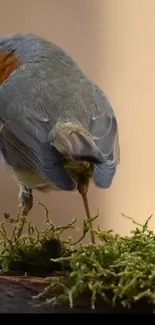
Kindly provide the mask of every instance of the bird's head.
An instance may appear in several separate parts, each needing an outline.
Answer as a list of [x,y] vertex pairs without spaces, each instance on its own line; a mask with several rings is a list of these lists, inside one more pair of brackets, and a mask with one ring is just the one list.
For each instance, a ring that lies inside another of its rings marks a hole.
[[65,122],[67,123],[59,123],[53,128],[49,134],[49,138],[51,145],[52,145],[65,157],[72,160],[85,161],[87,161],[91,163],[101,163],[105,161],[103,154],[95,144],[92,137],[83,125],[79,124],[75,124],[70,122]]

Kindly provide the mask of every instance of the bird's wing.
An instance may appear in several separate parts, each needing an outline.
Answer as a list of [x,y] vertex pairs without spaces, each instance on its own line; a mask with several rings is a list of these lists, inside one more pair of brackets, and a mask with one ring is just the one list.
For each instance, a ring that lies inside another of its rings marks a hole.
[[30,119],[26,118],[25,120],[21,119],[15,120],[10,121],[3,126],[1,131],[2,143],[3,146],[2,153],[7,163],[13,167],[24,167],[30,169],[39,175],[45,180],[50,182],[60,189],[65,190],[72,190],[75,188],[75,184],[66,171],[63,166],[62,161],[62,157],[55,148],[50,145],[47,139],[48,132],[45,133],[46,128],[45,122],[40,122]]
[[94,170],[94,174],[93,176],[95,185],[102,188],[108,188],[111,184],[116,171],[117,166],[119,163],[120,158],[119,139],[117,120],[113,114],[109,115],[105,112],[100,112],[95,116],[91,118],[90,125],[90,132],[94,139],[96,146],[100,149],[104,156],[106,161],[101,164],[96,164]]
[[54,147],[50,146],[48,139],[48,134],[51,127],[50,122],[46,114],[48,106],[50,103],[46,83],[41,88],[40,84],[43,78],[38,80],[38,75],[34,73],[31,69],[27,69],[23,66],[22,71],[18,71],[8,78],[6,82],[0,86],[0,149],[5,160],[13,167],[17,167],[20,165],[30,169],[37,173],[42,177],[52,183],[57,187],[63,190],[71,190],[77,187],[63,166],[62,162],[62,158],[58,151]]
[[8,164],[14,167],[24,167],[32,170],[39,175],[45,180],[53,183],[54,185],[63,190],[71,190],[75,188],[75,184],[66,171],[63,166],[61,156],[55,148],[51,147],[47,139],[48,134],[47,129],[46,122],[40,122],[36,121],[31,119],[19,119],[10,121],[2,126],[1,134],[3,145],[2,153]]

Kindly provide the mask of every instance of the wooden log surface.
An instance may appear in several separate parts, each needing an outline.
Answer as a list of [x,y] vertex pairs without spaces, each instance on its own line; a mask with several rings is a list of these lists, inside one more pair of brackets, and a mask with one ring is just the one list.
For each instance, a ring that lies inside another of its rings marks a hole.
[[[35,307],[34,305],[36,302],[33,301],[32,296],[36,295],[45,288],[47,282],[43,279],[38,277],[18,276],[0,276],[0,313],[40,313],[44,312],[49,313],[51,312],[51,306],[47,306]],[[43,300],[37,300],[37,303],[40,303]]]
[[[44,301],[38,298],[36,302],[31,298],[39,294],[48,284],[43,277],[21,276],[17,276],[0,275],[0,314],[5,313],[83,313],[94,312],[87,308],[87,298],[81,301],[80,305],[75,308],[67,308],[69,307],[60,308],[54,311],[52,310],[51,305],[44,305],[39,307],[35,307],[35,303],[39,304]],[[58,273],[60,272],[55,272]]]
[[76,308],[72,308],[63,307],[65,308],[60,308],[54,311],[52,310],[51,305],[43,305],[39,307],[35,307],[35,303],[39,304],[44,301],[38,298],[36,302],[31,298],[38,294],[46,287],[48,283],[45,279],[40,277],[20,276],[8,276],[0,275],[0,314],[7,313],[100,313],[104,314],[107,313],[135,313],[153,313],[154,306],[150,305],[144,300],[140,301],[135,304],[133,304],[130,310],[123,308],[121,304],[118,304],[115,308],[111,308],[109,304],[108,305],[103,302],[103,300],[99,299],[95,310],[91,310],[90,305],[90,295],[85,295],[81,297],[76,303]]

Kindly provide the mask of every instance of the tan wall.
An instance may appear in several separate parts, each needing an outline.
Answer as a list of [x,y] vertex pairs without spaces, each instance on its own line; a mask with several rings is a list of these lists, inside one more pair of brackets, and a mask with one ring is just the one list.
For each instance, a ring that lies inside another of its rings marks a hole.
[[[150,214],[155,212],[155,148],[154,144],[155,132],[155,114],[154,110],[155,102],[154,90],[155,84],[155,43],[154,39],[155,21],[155,0],[49,0],[29,0],[25,1],[17,0],[12,1],[6,0],[0,0],[1,8],[0,30],[1,34],[19,32],[34,32],[46,37],[61,46],[73,56],[87,74],[104,89],[111,101],[118,117],[120,128],[121,154],[121,165],[110,190],[104,191],[91,187],[89,195],[92,213],[96,213],[98,207],[101,211],[100,225],[107,228],[113,228],[116,232],[127,233],[132,225],[121,217],[121,212],[134,217],[143,222]],[[82,224],[84,213],[82,202],[79,194],[61,193],[52,193],[46,196],[35,194],[34,210],[30,214],[40,227],[44,226],[41,209],[37,205],[38,200],[50,207],[53,215],[53,220],[57,225],[68,222],[74,217],[78,218],[78,226]],[[18,187],[1,166],[0,180],[0,213],[7,211],[15,213],[17,201]],[[152,225],[155,230],[155,216]]]

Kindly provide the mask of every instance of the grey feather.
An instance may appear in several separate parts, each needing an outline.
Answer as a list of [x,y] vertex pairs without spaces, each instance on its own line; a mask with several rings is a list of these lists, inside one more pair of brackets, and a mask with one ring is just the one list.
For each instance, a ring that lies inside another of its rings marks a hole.
[[105,157],[105,161],[101,164],[97,164],[95,165],[93,178],[94,178],[94,182],[98,187],[107,188],[111,185],[114,176],[120,159],[119,147],[118,138],[118,129],[117,122],[115,116],[105,115],[107,114],[102,114],[102,115],[95,118],[91,119],[90,127],[90,131],[94,138],[94,141],[97,146],[101,151],[102,152],[104,157]]
[[[55,148],[50,146],[47,140],[44,136],[45,129],[45,124],[38,126],[37,122],[37,129],[34,121],[25,120],[19,119],[21,120],[14,120],[6,124],[5,125],[2,131],[1,140],[1,148],[4,158],[9,165],[15,168],[25,167],[25,168],[30,170],[41,176],[41,178],[48,182],[52,183],[59,188],[63,190],[72,190],[76,188],[76,185],[70,177],[64,168],[62,162],[62,158]],[[43,136],[43,138],[39,137],[38,130]],[[48,134],[46,131],[46,136]]]
[[[62,172],[62,178],[63,186],[65,187],[63,180],[69,176],[65,173],[58,157],[58,152],[52,152],[47,141],[50,130],[59,122],[69,122],[83,125],[95,137],[100,137],[100,139],[93,139],[98,147],[107,158],[107,164],[95,165],[94,180],[97,185],[103,187],[107,187],[111,182],[117,166],[119,154],[118,130],[113,109],[108,99],[98,86],[88,79],[71,57],[56,45],[38,36],[31,34],[25,34],[23,35],[13,35],[4,37],[0,37],[0,51],[8,50],[14,53],[21,61],[21,66],[14,71],[9,77],[0,87],[0,123],[3,123],[7,131],[1,142],[3,147],[9,148],[10,152],[14,153],[14,141],[19,148],[16,148],[15,157],[20,159],[21,163],[25,163],[32,168],[38,168],[38,172],[57,181],[57,176],[60,183],[60,169]],[[50,159],[57,169],[55,177],[50,163]],[[75,186],[70,177],[68,180],[68,188]],[[10,156],[10,163],[13,164],[15,160]],[[32,152],[32,157],[28,159],[28,152]],[[40,158],[37,156],[40,152]]]
[[30,62],[36,62],[44,59],[47,60],[52,60],[53,62],[64,61],[65,65],[67,66],[72,64],[75,65],[75,64],[71,57],[61,49],[61,48],[49,41],[32,33],[27,33],[23,34],[16,34],[12,35],[0,36],[0,51],[7,51],[12,52],[20,59],[23,64]]

